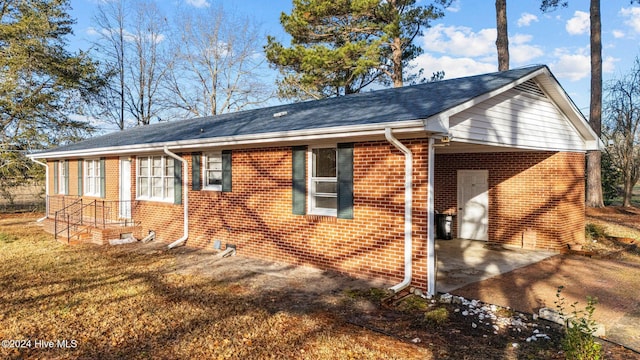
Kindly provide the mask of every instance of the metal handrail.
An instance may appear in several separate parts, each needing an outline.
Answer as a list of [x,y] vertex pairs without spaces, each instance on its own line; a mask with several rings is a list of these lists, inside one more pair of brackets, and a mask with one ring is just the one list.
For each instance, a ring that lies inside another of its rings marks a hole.
[[[55,212],[54,215],[54,237],[57,241],[57,236],[65,231],[67,232],[67,242],[71,241],[70,240],[71,215],[67,210],[75,206],[80,205],[80,212],[82,212],[82,203],[83,199],[79,198],[70,204]],[[59,217],[63,217],[65,219],[66,227],[59,231],[58,230]],[[64,203],[64,197],[63,199],[63,205]],[[78,212],[76,211],[74,214]]]
[[[91,200],[87,203],[83,203],[83,198],[79,198],[54,213],[54,232],[56,240],[59,234],[66,232],[67,242],[73,237],[81,233],[84,229],[72,233],[71,228],[73,227],[77,228],[83,225],[91,226],[95,228],[111,226],[136,226],[141,222],[136,222],[129,219],[122,219],[117,217],[120,205],[124,201],[116,200]],[[59,228],[59,221],[64,221],[67,226]],[[132,206],[135,202],[127,200]],[[63,205],[65,201],[63,197],[62,201]],[[73,208],[79,205],[78,209]],[[93,206],[93,211],[90,210]]]

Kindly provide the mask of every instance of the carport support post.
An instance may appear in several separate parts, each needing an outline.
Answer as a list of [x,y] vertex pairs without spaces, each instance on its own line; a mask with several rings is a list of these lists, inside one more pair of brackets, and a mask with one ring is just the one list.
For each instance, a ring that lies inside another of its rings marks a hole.
[[436,270],[435,238],[434,219],[435,214],[434,207],[434,164],[435,166],[434,138],[430,136],[428,143],[428,198],[427,209],[428,213],[427,230],[428,231],[427,238],[427,296],[433,296],[436,294]]

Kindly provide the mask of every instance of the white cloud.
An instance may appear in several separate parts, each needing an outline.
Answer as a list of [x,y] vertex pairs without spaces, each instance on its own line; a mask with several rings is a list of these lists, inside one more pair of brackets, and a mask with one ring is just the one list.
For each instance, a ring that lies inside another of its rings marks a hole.
[[[553,72],[560,78],[564,78],[574,82],[589,77],[591,69],[590,64],[590,58],[589,49],[587,46],[586,48],[582,48],[573,53],[569,52],[567,49],[559,48],[554,50],[554,55],[558,60],[554,63],[550,65]],[[604,73],[612,73],[615,68],[615,63],[619,61],[619,59],[609,56],[603,57],[602,69]]]
[[614,38],[619,39],[619,38],[623,38],[625,37],[625,33],[623,31],[619,30],[613,30],[612,33],[614,37]]
[[422,48],[428,51],[443,53],[450,55],[468,56],[471,57],[487,55],[495,52],[495,48],[496,30],[493,28],[483,29],[478,32],[473,32],[471,28],[460,26],[446,26],[439,24],[426,30],[423,39]]
[[454,0],[452,3],[446,10],[450,12],[455,13],[459,12],[461,9],[460,1],[458,0]]
[[424,69],[424,76],[429,78],[432,73],[441,70],[445,72],[445,79],[449,79],[478,74],[497,71],[497,61],[494,63],[488,63],[465,57],[457,58],[447,56],[435,57],[431,54],[426,53],[419,56],[411,62],[415,69]]
[[187,4],[197,8],[202,8],[209,7],[210,5],[210,3],[206,0],[185,0],[185,1]]
[[551,65],[552,71],[560,78],[565,78],[571,81],[578,81],[588,76],[590,72],[590,59],[588,55],[580,54],[559,54],[558,61]]
[[587,33],[589,30],[590,24],[589,13],[580,11],[576,11],[573,18],[569,19],[566,24],[566,28],[567,32],[571,35],[579,35]]
[[533,40],[533,35],[523,34],[517,34],[509,38],[510,45],[509,46],[510,63],[513,65],[521,65],[530,64],[532,60],[545,54],[540,46],[528,44]]
[[[495,44],[496,32],[494,28],[485,29],[475,32],[470,28],[459,26],[446,26],[439,24],[427,30],[422,40],[421,46],[426,52],[446,54],[452,59],[457,58],[476,58],[472,61],[478,61],[484,64],[495,61],[497,62],[497,56]],[[533,38],[531,35],[523,34],[517,34],[509,38],[510,44],[510,56],[512,64],[517,65],[529,64],[532,60],[545,54],[540,46],[530,44]]]
[[628,8],[622,8],[620,11],[620,15],[627,19],[623,22],[632,28],[635,32],[640,33],[640,7],[632,7]]
[[529,26],[533,21],[538,22],[539,20],[537,16],[533,14],[527,13],[523,13],[517,22],[518,27],[522,27]]

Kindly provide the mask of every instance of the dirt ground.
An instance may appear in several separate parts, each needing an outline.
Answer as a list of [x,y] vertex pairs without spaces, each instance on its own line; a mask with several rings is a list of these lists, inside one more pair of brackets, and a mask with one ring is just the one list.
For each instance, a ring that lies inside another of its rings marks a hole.
[[[409,295],[391,299],[384,290],[391,284],[364,281],[321,270],[237,256],[222,258],[213,250],[198,250],[186,247],[168,250],[164,243],[122,245],[116,248],[98,247],[93,251],[122,252],[141,252],[169,259],[162,273],[209,278],[246,302],[272,313],[286,312],[324,318],[345,334],[376,333],[415,348],[417,354],[423,354],[429,359],[564,359],[560,344],[563,329],[551,323],[533,319],[531,312],[544,305],[552,308],[557,286],[565,286],[564,296],[571,301],[583,301],[586,295],[598,296],[600,300],[596,312],[596,319],[606,324],[612,324],[623,329],[635,328],[640,321],[640,306],[635,289],[640,288],[640,263],[629,260],[640,257],[635,255],[628,258],[622,252],[609,258],[591,258],[575,255],[563,255],[547,261],[466,287],[454,293],[475,301],[460,300],[449,303],[441,303]],[[639,358],[640,354],[615,344],[605,343],[605,359]],[[632,332],[619,343],[634,341],[636,333]],[[630,217],[620,217],[619,222],[625,222]],[[491,304],[503,305],[511,308],[495,307]],[[524,315],[511,309],[525,311]]]
[[[601,240],[599,244],[587,244],[585,248],[595,250],[591,256],[572,254],[559,255],[529,266],[456,290],[452,293],[468,299],[476,299],[488,304],[494,304],[530,314],[537,313],[541,307],[556,309],[558,287],[563,286],[562,297],[566,298],[566,304],[577,302],[579,310],[585,307],[587,296],[598,298],[594,319],[605,327],[606,334],[604,338],[640,352],[640,299],[637,291],[640,287],[640,255],[635,244],[628,245],[635,239],[621,238],[624,244],[615,239]],[[334,306],[343,301],[345,288],[351,291],[365,291],[372,288],[386,289],[390,284],[367,282],[308,267],[300,267],[240,257],[218,259],[213,252],[184,248],[180,250],[185,256],[179,257],[176,272],[195,273],[233,281],[241,281],[257,291],[266,292],[277,289],[292,288],[292,299],[288,306],[310,309],[327,306]],[[588,222],[611,222],[627,228],[640,230],[640,209],[607,208],[603,209],[587,209]],[[354,305],[359,311],[376,312],[376,306],[368,301],[359,301]],[[405,330],[404,337],[418,336],[417,331],[409,335]],[[633,231],[625,236],[634,236],[637,232]],[[640,237],[635,242],[640,243]]]
[[593,249],[591,256],[572,254],[558,255],[535,264],[477,283],[456,290],[452,293],[462,296],[486,301],[530,313],[535,313],[542,307],[555,308],[556,292],[559,286],[563,286],[562,296],[567,299],[567,305],[579,301],[578,308],[585,308],[587,295],[598,299],[594,316],[596,321],[605,326],[606,338],[640,351],[640,297],[637,292],[640,287],[640,254],[637,245],[640,241],[635,230],[626,233],[624,228],[640,230],[640,209],[632,208],[606,208],[604,209],[587,209],[588,222],[595,223],[612,222],[620,226],[626,237],[601,240],[597,243],[585,244],[585,249]]
[[[174,271],[185,274],[197,274],[240,284],[263,296],[267,306],[281,307],[301,311],[317,311],[330,308],[340,313],[348,322],[408,341],[429,342],[431,347],[441,348],[440,358],[454,358],[463,354],[481,354],[484,358],[520,357],[515,350],[509,351],[509,345],[526,343],[526,328],[522,334],[517,328],[496,334],[491,330],[473,327],[477,320],[460,316],[455,307],[449,306],[451,316],[447,327],[435,332],[421,320],[425,308],[413,313],[401,310],[403,301],[391,302],[391,306],[380,308],[378,299],[371,299],[371,288],[386,289],[390,284],[363,281],[321,270],[241,257],[218,258],[215,251],[196,250],[185,247],[177,250],[178,255]],[[609,250],[606,254],[597,252],[591,257],[573,254],[565,254],[553,257],[536,264],[456,290],[453,294],[469,299],[476,299],[485,304],[493,304],[524,313],[531,326],[538,327],[558,341],[562,330],[544,323],[535,323],[530,316],[542,307],[555,309],[556,293],[559,286],[565,287],[562,294],[568,304],[578,302],[578,308],[584,308],[587,296],[597,297],[595,320],[604,325],[610,341],[640,352],[640,332],[637,326],[640,322],[640,305],[636,289],[640,288],[640,257],[626,244],[618,244],[620,251],[610,253],[616,244],[599,244]],[[628,210],[613,211],[609,209],[601,212],[608,220],[634,227],[640,219]],[[626,358],[640,355],[607,343],[607,358]],[[538,354],[548,358],[563,357],[551,349],[558,349],[555,342]],[[289,298],[270,297],[269,293],[282,293],[283,289],[291,289]],[[345,292],[359,295],[351,297],[349,305],[345,307]],[[149,251],[164,251],[156,245],[149,246]],[[487,352],[492,346],[502,350],[492,354]],[[590,211],[591,220],[598,219],[599,214]],[[483,339],[484,345],[478,346],[478,339]]]

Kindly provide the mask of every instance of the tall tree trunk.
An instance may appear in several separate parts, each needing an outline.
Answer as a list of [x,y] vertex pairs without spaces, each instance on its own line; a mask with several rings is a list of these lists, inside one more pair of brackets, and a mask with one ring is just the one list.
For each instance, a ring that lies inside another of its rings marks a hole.
[[497,35],[496,43],[498,58],[498,67],[499,71],[504,71],[509,70],[509,56],[508,41],[507,18],[506,0],[495,0],[496,13]]
[[631,205],[631,201],[633,194],[633,190],[634,184],[632,179],[632,175],[631,164],[629,164],[627,169],[625,169],[624,177],[624,181],[623,188],[624,186],[623,199],[623,206],[626,207],[630,207]]
[[[589,121],[592,128],[599,137],[601,133],[602,93],[602,55],[601,32],[600,0],[590,0],[590,20],[591,62],[591,88],[590,111]],[[590,151],[587,155],[587,182],[586,205],[592,207],[604,207],[601,180],[601,155],[600,151]]]
[[393,41],[393,55],[392,53],[393,61],[393,73],[392,75],[393,79],[394,87],[403,87],[403,56],[402,41],[400,37],[396,37]]

